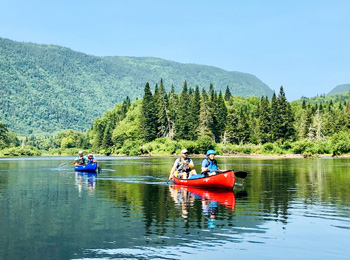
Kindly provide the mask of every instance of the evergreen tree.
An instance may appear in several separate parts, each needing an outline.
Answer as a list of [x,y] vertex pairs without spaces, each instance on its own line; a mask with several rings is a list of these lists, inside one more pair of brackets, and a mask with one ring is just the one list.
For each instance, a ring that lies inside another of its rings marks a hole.
[[271,142],[277,141],[278,139],[279,128],[278,130],[279,124],[278,125],[279,120],[278,109],[277,101],[277,98],[275,93],[274,92],[271,101],[271,109],[270,107],[271,115],[271,121],[270,119],[271,124],[270,125],[271,129],[270,134],[271,138]]
[[224,135],[226,122],[227,118],[227,108],[222,94],[221,91],[220,91],[217,102],[216,125],[216,129],[217,135],[216,140],[222,140]]
[[237,141],[236,133],[237,134],[238,117],[234,109],[235,108],[231,108],[228,112],[226,125],[225,130],[224,143],[227,141],[231,143],[236,143]]
[[209,107],[209,101],[208,96],[204,88],[202,89],[202,93],[200,105],[200,111],[198,131],[198,136],[202,136],[207,135],[213,137],[213,134],[211,130],[212,121],[213,121],[211,113]]
[[230,101],[232,95],[231,94],[230,89],[229,91],[229,86],[227,86],[225,94],[225,101]]
[[156,137],[156,132],[157,122],[156,111],[153,96],[148,82],[147,82],[144,89],[144,94],[142,102],[142,110],[141,125],[141,129],[143,137],[143,139],[147,142],[154,140]]
[[157,95],[157,99],[156,104],[158,121],[157,122],[157,137],[168,137],[171,126],[170,121],[168,103],[168,96],[165,90],[162,79],[161,78],[160,84]]
[[276,99],[275,94],[273,97],[271,106],[272,108],[271,129],[272,131],[272,141],[282,140],[282,142],[288,139],[293,139],[295,136],[295,130],[293,126],[294,119],[289,102],[287,102],[284,91],[281,85],[278,98]]
[[190,119],[189,124],[190,125],[189,136],[191,140],[196,140],[198,137],[198,131],[200,111],[200,93],[198,85],[197,85],[193,94],[192,96],[191,94],[191,99],[189,115]]
[[172,84],[171,89],[168,97],[169,103],[169,107],[168,105],[169,113],[168,112],[169,120],[169,137],[173,139],[175,136],[175,125],[177,114],[178,105],[179,101],[178,102],[178,97],[174,92],[174,87]]
[[266,97],[262,96],[260,101],[259,110],[258,124],[259,132],[259,139],[261,143],[265,143],[270,142],[271,136],[271,121],[270,114],[271,114],[269,105],[269,101],[267,95]]
[[190,119],[189,110],[190,102],[187,85],[187,83],[185,80],[184,84],[179,100],[178,109],[175,123],[176,133],[175,135],[177,139],[184,139],[189,140],[190,138],[189,134],[190,130]]
[[240,144],[241,143],[248,142],[250,139],[250,135],[249,116],[246,108],[242,108],[240,112],[236,132],[236,143]]

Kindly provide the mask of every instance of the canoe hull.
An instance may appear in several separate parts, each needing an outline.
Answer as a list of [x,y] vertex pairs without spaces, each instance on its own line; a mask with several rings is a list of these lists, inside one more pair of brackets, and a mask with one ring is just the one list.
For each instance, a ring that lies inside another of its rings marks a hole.
[[215,175],[197,179],[181,179],[174,176],[173,177],[174,183],[177,184],[181,185],[199,187],[203,188],[222,189],[231,189],[234,187],[235,183],[235,177],[234,172],[235,171],[231,170],[230,171],[219,173]]
[[77,166],[75,167],[75,171],[82,172],[96,172],[97,170],[97,162],[93,163],[85,165]]

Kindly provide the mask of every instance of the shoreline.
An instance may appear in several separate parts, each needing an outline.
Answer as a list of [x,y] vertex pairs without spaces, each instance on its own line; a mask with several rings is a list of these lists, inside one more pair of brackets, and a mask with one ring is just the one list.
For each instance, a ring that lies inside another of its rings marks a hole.
[[[236,154],[232,154],[216,155],[217,158],[241,158],[264,159],[313,159],[320,158],[329,159],[350,158],[350,154],[336,155],[334,156],[330,154],[318,154],[314,155],[294,154],[283,154],[279,155],[275,154],[268,155],[260,154],[250,154],[238,153]],[[112,154],[108,155],[104,154],[95,154],[95,156],[118,157],[180,157],[182,154],[147,154],[128,156],[130,155]],[[28,156],[24,155],[16,156],[0,156],[0,158],[7,158],[12,157],[10,158],[31,157],[57,157],[77,156],[74,154],[45,154],[45,153],[38,156]],[[203,158],[207,156],[204,154],[189,154],[189,157],[194,158]]]

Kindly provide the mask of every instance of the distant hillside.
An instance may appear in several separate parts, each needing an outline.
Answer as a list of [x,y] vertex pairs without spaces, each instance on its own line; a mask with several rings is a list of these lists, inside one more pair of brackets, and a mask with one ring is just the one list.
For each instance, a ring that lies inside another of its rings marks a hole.
[[74,51],[70,49],[51,45],[41,45],[30,43],[21,43],[2,38],[0,38],[0,120],[8,125],[10,130],[20,135],[37,134],[49,134],[69,128],[76,130],[87,130],[92,124],[95,118],[100,116],[107,110],[112,108],[115,103],[123,101],[127,95],[132,100],[142,98],[145,83],[149,82],[152,88],[162,78],[167,92],[173,84],[176,92],[181,92],[185,79],[190,87],[197,85],[208,90],[210,82],[214,84],[215,90],[224,92],[228,85],[232,95],[247,96],[255,95],[259,97],[263,95],[271,96],[273,91],[259,79],[252,75],[238,72],[229,72],[214,67],[191,64],[182,64],[170,61],[154,58],[114,57],[97,57]]
[[348,92],[345,93],[328,95],[325,95],[325,94],[309,98],[304,97],[298,100],[293,101],[292,103],[297,103],[301,104],[304,100],[306,103],[307,104],[313,104],[311,105],[320,104],[325,104],[336,103],[349,104],[350,102],[350,93]]
[[333,94],[337,94],[344,93],[350,91],[350,84],[342,84],[344,85],[339,85],[334,88],[333,90],[328,93],[329,95]]

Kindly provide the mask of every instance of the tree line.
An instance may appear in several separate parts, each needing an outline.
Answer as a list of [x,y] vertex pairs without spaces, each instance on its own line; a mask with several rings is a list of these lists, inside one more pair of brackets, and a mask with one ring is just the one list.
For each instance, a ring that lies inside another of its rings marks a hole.
[[39,149],[59,153],[64,149],[86,149],[103,154],[127,154],[132,155],[152,153],[157,154],[172,154],[177,153],[184,147],[188,148],[195,153],[203,153],[209,147],[216,148],[219,153],[233,153],[237,152],[252,153],[274,153],[337,154],[350,153],[350,94],[334,95],[333,99],[328,96],[324,96],[288,102],[282,86],[277,95],[273,94],[271,101],[266,95],[260,98],[252,96],[248,98],[233,96],[227,86],[225,93],[217,92],[211,83],[208,89],[188,86],[185,80],[181,93],[176,94],[172,85],[168,94],[161,79],[152,90],[149,83],[145,83],[143,99],[132,101],[127,96],[122,103],[117,103],[114,108],[105,112],[102,117],[95,119],[93,124],[87,132],[81,132],[70,130],[63,131],[53,137],[30,137],[23,141],[26,145],[30,145]]

